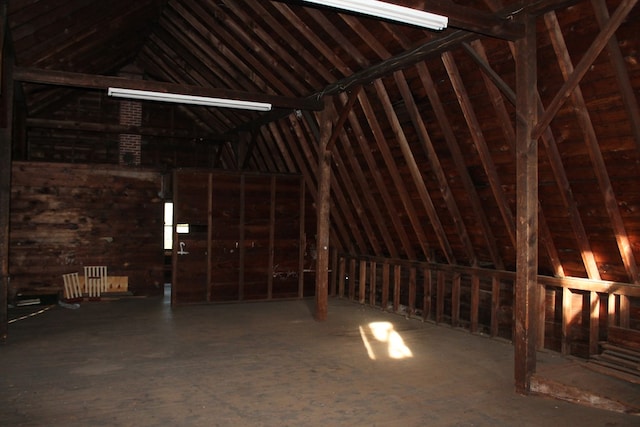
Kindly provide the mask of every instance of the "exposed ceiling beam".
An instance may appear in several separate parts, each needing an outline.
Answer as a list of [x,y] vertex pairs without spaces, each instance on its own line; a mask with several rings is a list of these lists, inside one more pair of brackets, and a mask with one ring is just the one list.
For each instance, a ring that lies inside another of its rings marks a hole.
[[501,39],[512,40],[516,40],[524,36],[524,25],[508,16],[504,17],[499,15],[477,10],[469,7],[459,5],[447,0],[428,0],[424,9],[429,12],[447,16],[449,19],[449,27],[455,28],[485,35]]
[[295,98],[217,88],[212,88],[153,81],[129,79],[121,77],[88,74],[29,68],[15,67],[14,72],[14,80],[23,82],[62,86],[105,90],[109,87],[117,87],[129,89],[145,90],[201,96],[218,97],[270,103],[276,108],[282,108],[306,110],[321,110],[323,103],[311,98]]
[[[464,30],[506,40],[515,40],[522,37],[524,33],[524,26],[519,22],[493,14],[456,4],[448,0],[430,0],[423,9],[424,11],[448,17],[448,27]],[[318,7],[313,4],[303,2],[302,5],[306,7]],[[389,0],[384,0],[388,3],[396,3],[395,1]]]

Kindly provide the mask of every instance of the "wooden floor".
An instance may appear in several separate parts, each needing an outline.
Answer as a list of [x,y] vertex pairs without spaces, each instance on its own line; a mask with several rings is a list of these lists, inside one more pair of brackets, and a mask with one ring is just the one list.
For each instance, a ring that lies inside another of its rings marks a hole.
[[[311,316],[311,300],[280,302],[179,307],[172,310],[165,297],[82,303],[76,310],[56,306],[10,324],[8,343],[0,347],[0,426],[432,426],[639,426],[640,417],[588,407],[540,396],[520,396],[513,392],[513,347],[509,344],[445,327],[404,318],[340,300],[330,300],[328,321],[319,324]],[[539,367],[553,371],[567,362],[556,355],[544,353],[540,356]],[[10,316],[15,318],[47,307],[10,309]]]

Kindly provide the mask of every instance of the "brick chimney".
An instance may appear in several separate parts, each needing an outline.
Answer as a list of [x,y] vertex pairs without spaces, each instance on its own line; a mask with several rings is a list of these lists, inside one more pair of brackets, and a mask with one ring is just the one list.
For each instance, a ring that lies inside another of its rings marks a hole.
[[[129,134],[119,134],[119,164],[129,166],[139,166],[141,163],[141,135]],[[141,126],[142,122],[142,104],[138,101],[122,99],[120,102],[120,109],[119,124],[129,126]],[[142,75],[140,71],[131,67],[125,67],[117,76],[133,79],[142,79]]]

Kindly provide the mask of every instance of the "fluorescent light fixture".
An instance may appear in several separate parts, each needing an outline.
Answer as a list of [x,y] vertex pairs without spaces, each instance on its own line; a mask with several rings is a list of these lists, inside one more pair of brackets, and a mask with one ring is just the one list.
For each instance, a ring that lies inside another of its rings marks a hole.
[[305,0],[306,2],[359,13],[412,25],[429,28],[435,30],[441,30],[447,27],[448,23],[448,17],[398,5],[376,0]]
[[108,96],[124,98],[165,102],[180,103],[213,107],[217,107],[243,109],[261,111],[270,111],[272,107],[271,103],[266,103],[231,99],[196,96],[190,95],[138,90],[110,87],[108,90]]

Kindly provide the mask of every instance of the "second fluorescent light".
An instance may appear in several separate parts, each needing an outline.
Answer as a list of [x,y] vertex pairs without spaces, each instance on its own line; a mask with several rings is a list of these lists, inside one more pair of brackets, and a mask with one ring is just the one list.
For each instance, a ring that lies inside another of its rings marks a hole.
[[260,111],[270,111],[272,106],[270,103],[266,103],[250,101],[198,96],[181,94],[157,92],[151,91],[117,88],[110,87],[108,90],[108,96],[124,98],[154,101],[178,103],[207,106],[212,107],[233,108]]
[[403,23],[427,28],[435,30],[441,30],[447,27],[448,23],[448,17],[427,12],[386,2],[374,0],[305,0],[306,2],[359,13]]

